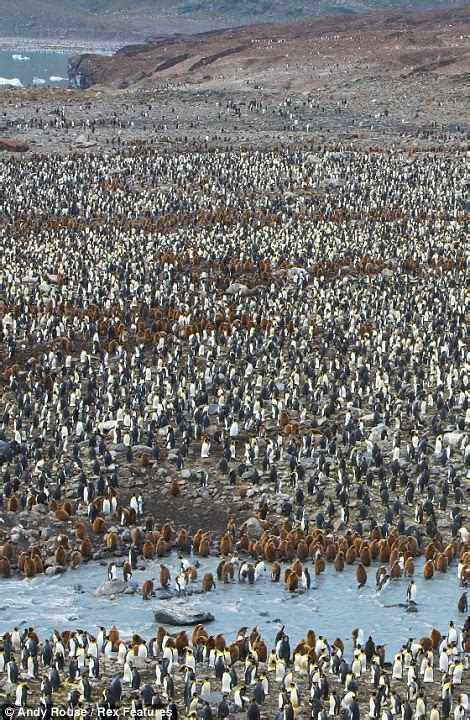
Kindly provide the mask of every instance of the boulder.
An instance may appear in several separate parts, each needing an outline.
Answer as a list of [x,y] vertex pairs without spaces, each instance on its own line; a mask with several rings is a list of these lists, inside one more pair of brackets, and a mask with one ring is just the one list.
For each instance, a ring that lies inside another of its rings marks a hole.
[[304,160],[304,164],[308,166],[317,165],[323,164],[323,160],[319,155],[311,153],[309,153],[305,156]]
[[462,442],[466,434],[462,432],[446,432],[443,436],[443,443],[444,447],[449,446],[453,448],[458,448]]
[[47,510],[45,505],[41,503],[35,503],[37,504],[33,505],[30,511],[31,513],[42,514],[47,514]]
[[296,278],[297,277],[301,277],[303,278],[309,275],[307,272],[304,268],[300,267],[292,267],[287,270],[287,274],[290,279]]
[[45,573],[46,577],[51,577],[62,574],[66,572],[66,567],[61,565],[50,565],[45,569]]
[[54,555],[51,556],[46,558],[43,563],[45,569],[47,569],[50,567],[55,567],[56,565],[56,560]]
[[135,445],[133,446],[132,447],[132,451],[134,456],[145,453],[152,454],[152,449],[150,446],[146,445]]
[[[381,440],[382,431],[387,430],[388,433],[390,429],[384,424],[379,424],[374,427],[370,429],[369,438],[370,442],[375,443],[379,443]],[[362,420],[366,420],[367,416],[364,416]],[[372,418],[373,420],[373,415]]]
[[0,139],[0,150],[15,152],[25,152],[29,150],[29,144],[21,140],[15,139],[7,139],[3,138],[5,139]]
[[263,529],[259,521],[256,517],[250,517],[246,522],[246,529],[249,539],[259,539],[263,532]]
[[213,692],[203,695],[201,695],[201,699],[205,702],[209,702],[211,705],[215,705],[219,704],[223,696],[222,692],[218,691],[211,691]]
[[117,580],[110,580],[106,581],[98,588],[94,591],[93,595],[96,597],[103,596],[107,596],[119,594],[128,593],[130,588],[130,592],[135,592],[135,588],[128,583],[123,580],[115,579]]
[[232,295],[239,293],[242,295],[246,295],[250,292],[248,287],[245,285],[241,283],[236,282],[230,284],[226,291],[227,294]]
[[210,612],[200,611],[175,603],[162,602],[153,607],[154,611],[155,622],[161,624],[174,625],[178,626],[202,624],[213,621],[214,617]]

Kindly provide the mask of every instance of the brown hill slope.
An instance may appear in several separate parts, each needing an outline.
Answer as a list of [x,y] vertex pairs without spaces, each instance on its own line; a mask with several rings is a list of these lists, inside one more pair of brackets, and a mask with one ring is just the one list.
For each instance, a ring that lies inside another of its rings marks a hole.
[[149,33],[174,31],[189,32],[253,23],[297,19],[311,15],[348,14],[403,8],[418,10],[440,5],[448,7],[461,4],[463,0],[20,0],[1,0],[0,6],[1,36],[40,36],[55,37],[59,34],[68,37],[100,37],[145,38]]
[[460,75],[469,65],[469,47],[470,5],[459,8],[435,10],[423,12],[365,15],[349,18],[327,17],[298,22],[270,24],[222,30],[193,35],[156,36],[143,44],[124,47],[112,56],[82,55],[70,61],[70,76],[77,86],[84,88],[99,84],[117,87],[137,86],[149,89],[161,83],[198,85],[214,89],[218,87],[238,89],[250,85],[265,89],[286,89],[309,90],[319,85],[357,82],[365,78],[395,77],[403,79],[417,74]]

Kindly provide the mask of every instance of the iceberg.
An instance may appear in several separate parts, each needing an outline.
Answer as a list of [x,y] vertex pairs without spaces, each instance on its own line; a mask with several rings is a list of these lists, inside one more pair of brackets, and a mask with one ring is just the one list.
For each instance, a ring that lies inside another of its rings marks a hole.
[[23,85],[20,80],[19,78],[11,78],[11,79],[0,77],[0,86],[8,86],[19,87],[23,87]]

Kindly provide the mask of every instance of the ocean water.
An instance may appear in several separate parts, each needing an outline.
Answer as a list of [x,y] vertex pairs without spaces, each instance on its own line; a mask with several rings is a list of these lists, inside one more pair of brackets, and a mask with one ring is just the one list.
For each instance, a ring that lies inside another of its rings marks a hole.
[[40,86],[49,85],[55,87],[68,87],[67,62],[70,53],[49,51],[31,51],[20,48],[15,50],[0,50],[0,86],[29,86],[36,85]]
[[[352,649],[351,632],[356,627],[362,628],[366,637],[371,634],[376,642],[386,643],[386,658],[390,658],[408,638],[422,638],[434,627],[445,633],[449,619],[461,626],[465,617],[457,612],[457,603],[462,591],[457,579],[457,568],[453,565],[446,574],[437,573],[431,581],[424,581],[421,571],[424,560],[416,561],[417,613],[406,613],[405,602],[408,579],[393,580],[380,594],[375,591],[376,565],[368,569],[368,584],[361,589],[357,587],[355,566],[347,566],[343,573],[336,573],[332,565],[327,565],[326,574],[315,577],[311,567],[312,585],[309,591],[291,596],[282,583],[271,583],[269,564],[265,564],[268,571],[252,586],[237,581],[227,585],[216,582],[216,589],[209,593],[189,596],[182,600],[186,606],[210,611],[216,619],[207,627],[213,633],[222,632],[231,641],[241,626],[256,626],[270,647],[279,628],[284,624],[293,644],[303,637],[309,628],[333,641],[337,635],[344,639],[348,648]],[[116,624],[124,638],[137,632],[148,639],[155,634],[156,628],[152,610],[153,600],[143,601],[140,595],[117,595],[115,600],[105,597],[94,597],[93,591],[107,579],[107,567],[96,564],[83,564],[75,570],[51,579],[40,576],[31,580],[16,578],[0,581],[0,634],[17,625],[33,626],[43,637],[54,629],[81,628],[94,633],[99,625],[107,627]],[[140,585],[145,579],[154,578],[158,587],[160,560],[147,562],[144,569],[135,570],[132,579]],[[215,574],[218,558],[201,559],[197,582],[189,588],[200,588],[203,574],[207,569]],[[170,567],[173,583],[179,559],[174,555],[163,560]]]

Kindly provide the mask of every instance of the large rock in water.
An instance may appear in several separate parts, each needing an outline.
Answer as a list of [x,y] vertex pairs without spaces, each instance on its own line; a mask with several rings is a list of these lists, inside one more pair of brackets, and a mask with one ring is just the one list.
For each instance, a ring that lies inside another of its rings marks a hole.
[[122,580],[117,579],[115,580],[110,580],[106,581],[98,588],[93,592],[94,596],[107,596],[126,593],[127,594],[134,593],[137,587]]
[[157,623],[172,625],[193,625],[210,622],[214,620],[214,616],[208,612],[195,610],[182,605],[172,604],[165,602],[153,606],[155,619]]

